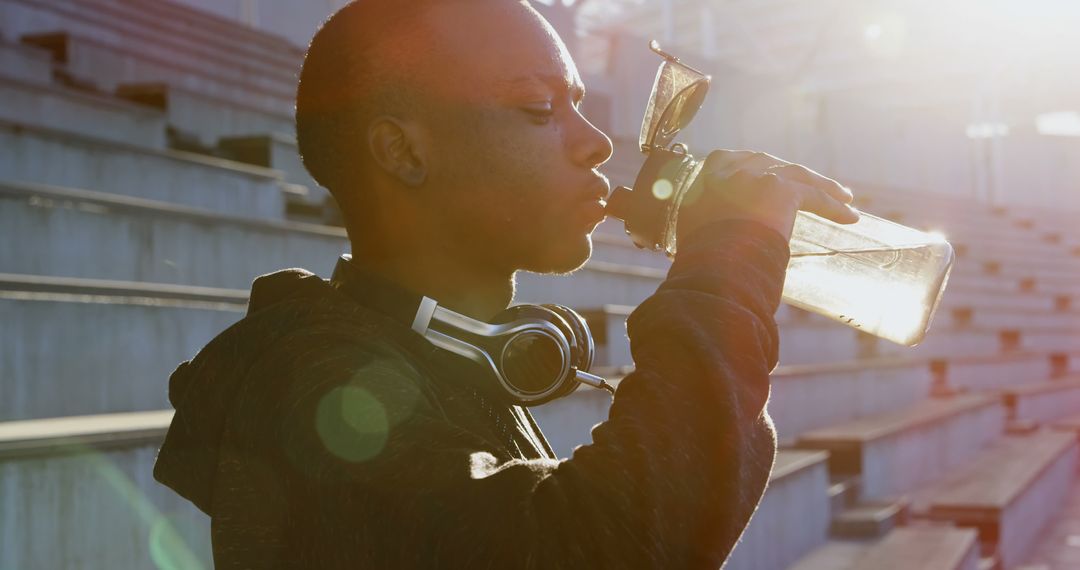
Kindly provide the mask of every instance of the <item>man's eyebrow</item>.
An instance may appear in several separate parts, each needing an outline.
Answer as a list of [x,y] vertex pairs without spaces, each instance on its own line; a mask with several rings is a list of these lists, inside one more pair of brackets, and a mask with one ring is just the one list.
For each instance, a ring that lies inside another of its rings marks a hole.
[[509,88],[515,88],[520,86],[538,82],[545,84],[552,88],[562,92],[569,92],[575,102],[581,101],[585,95],[585,86],[578,80],[569,80],[566,76],[555,74],[539,74],[535,75],[527,75],[501,81],[500,84]]

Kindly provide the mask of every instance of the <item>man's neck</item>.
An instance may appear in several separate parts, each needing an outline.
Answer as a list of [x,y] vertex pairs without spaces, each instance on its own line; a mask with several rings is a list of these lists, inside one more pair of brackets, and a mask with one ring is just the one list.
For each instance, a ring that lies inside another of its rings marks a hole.
[[354,244],[352,249],[354,259],[365,268],[411,291],[431,298],[451,310],[486,322],[510,305],[513,299],[514,289],[513,273],[482,268],[453,258],[441,252],[386,256],[374,254]]

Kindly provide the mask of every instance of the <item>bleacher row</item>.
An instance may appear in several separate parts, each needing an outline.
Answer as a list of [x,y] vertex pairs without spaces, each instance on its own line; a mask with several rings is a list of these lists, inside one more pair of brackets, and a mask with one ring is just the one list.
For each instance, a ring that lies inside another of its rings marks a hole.
[[[208,522],[194,508],[152,481],[151,464],[171,417],[165,391],[168,374],[242,314],[252,277],[284,267],[301,266],[326,276],[347,245],[343,229],[330,225],[324,195],[302,171],[292,137],[290,112],[301,51],[281,40],[169,2],[122,0],[0,0],[0,323],[0,568],[206,567],[209,563]],[[1033,560],[1036,538],[1052,524],[1067,493],[1076,483],[1080,400],[1080,238],[1063,213],[989,207],[965,200],[852,182],[859,207],[902,223],[945,232],[960,256],[930,335],[921,346],[908,350],[784,305],[778,313],[782,352],[769,405],[782,444],[768,492],[727,567],[732,570],[782,569],[1013,568]],[[595,258],[571,277],[520,275],[518,301],[568,303],[586,314],[596,335],[600,371],[616,381],[632,367],[624,319],[664,278],[668,260],[633,247],[616,221],[607,221],[595,234]],[[559,453],[568,456],[606,414],[609,399],[601,391],[583,391],[534,411]],[[636,149],[619,146],[608,173],[616,183],[633,180]]]

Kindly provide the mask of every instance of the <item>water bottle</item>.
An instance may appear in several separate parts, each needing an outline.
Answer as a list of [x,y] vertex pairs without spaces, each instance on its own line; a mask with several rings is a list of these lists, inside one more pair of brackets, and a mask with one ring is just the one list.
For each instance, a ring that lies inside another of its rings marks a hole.
[[[791,256],[783,293],[783,302],[902,345],[914,346],[924,339],[943,294],[955,257],[953,249],[940,235],[923,232],[863,212],[855,224],[838,224],[807,212],[798,212],[790,241]],[[647,158],[632,188],[616,187],[608,201],[608,214],[625,222],[627,232],[637,246],[661,250],[673,257],[677,251],[676,230],[681,201],[702,169],[703,161],[695,159],[682,144],[671,142],[675,134],[688,123],[702,103],[710,78],[663,51],[654,42],[649,46],[666,60],[660,67],[642,126],[640,142]]]

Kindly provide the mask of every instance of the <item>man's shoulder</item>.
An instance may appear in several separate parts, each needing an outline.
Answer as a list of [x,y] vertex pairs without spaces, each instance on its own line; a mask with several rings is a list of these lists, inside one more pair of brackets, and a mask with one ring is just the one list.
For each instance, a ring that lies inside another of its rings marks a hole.
[[316,278],[304,277],[309,284],[306,291],[292,285],[289,292],[267,303],[263,286],[264,302],[256,303],[256,294],[252,298],[252,308],[245,317],[221,333],[204,347],[191,363],[194,368],[226,371],[239,384],[255,383],[263,386],[302,383],[308,384],[317,379],[319,383],[358,380],[366,376],[381,377],[392,373],[403,381],[421,383],[426,380],[424,359],[425,343],[406,327],[336,291]]
[[278,361],[282,369],[306,375],[315,369],[321,373],[334,372],[335,376],[353,374],[360,370],[394,370],[398,375],[418,380],[422,377],[423,345],[417,343],[408,329],[377,312],[340,296],[328,296],[315,299],[299,299],[284,302],[273,311],[258,315],[261,324],[271,328],[282,327],[264,347],[265,360]]
[[219,363],[233,354],[245,362],[232,380],[240,389],[233,414],[252,420],[252,425],[276,425],[297,414],[312,421],[331,407],[378,403],[381,411],[388,414],[436,400],[434,385],[422,352],[422,345],[409,338],[411,331],[368,308],[333,296],[289,299],[247,316],[244,327],[230,331],[209,345]]

